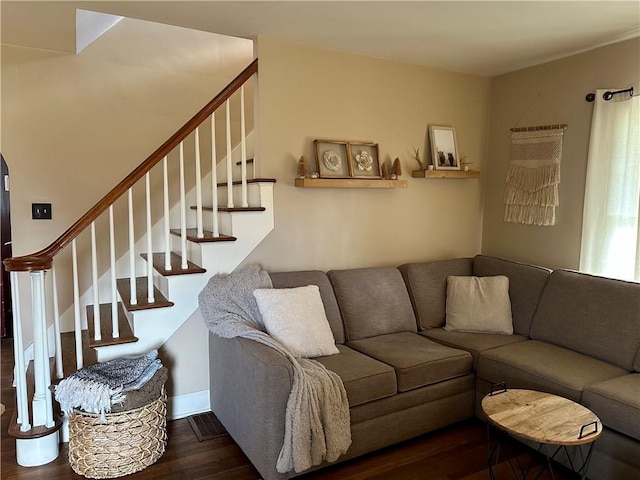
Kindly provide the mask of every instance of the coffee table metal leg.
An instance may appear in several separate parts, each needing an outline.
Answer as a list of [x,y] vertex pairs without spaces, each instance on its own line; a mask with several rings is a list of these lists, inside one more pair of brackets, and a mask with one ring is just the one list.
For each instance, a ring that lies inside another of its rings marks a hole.
[[497,480],[493,471],[492,459],[495,454],[496,462],[496,466],[498,462],[500,441],[498,436],[496,436],[496,441],[494,446],[492,448],[491,439],[491,426],[487,422],[487,463],[489,472],[489,476],[490,480]]

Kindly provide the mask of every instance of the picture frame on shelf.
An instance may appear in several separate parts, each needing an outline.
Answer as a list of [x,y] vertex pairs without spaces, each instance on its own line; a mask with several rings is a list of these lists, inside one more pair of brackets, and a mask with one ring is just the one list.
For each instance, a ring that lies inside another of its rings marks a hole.
[[369,142],[348,142],[348,146],[352,178],[378,179],[382,178],[381,166],[379,159],[379,147],[377,143]]
[[320,178],[352,178],[351,162],[349,156],[349,147],[347,141],[324,140],[315,139],[314,145],[317,167],[317,171]]
[[435,170],[461,170],[461,166],[455,128],[446,126],[432,126],[429,126],[429,132],[433,165]]

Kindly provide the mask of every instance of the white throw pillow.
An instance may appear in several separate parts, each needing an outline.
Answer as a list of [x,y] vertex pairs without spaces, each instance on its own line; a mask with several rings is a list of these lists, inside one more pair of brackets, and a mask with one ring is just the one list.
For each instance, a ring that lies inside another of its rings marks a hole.
[[310,358],[335,354],[339,353],[325,313],[318,286],[314,285],[300,287],[279,289],[256,289],[253,293],[258,305],[267,332],[284,346],[296,357]]
[[449,276],[447,280],[446,319],[445,330],[451,331],[484,333],[513,334],[513,328],[511,306],[509,295],[509,279],[505,276],[477,277]]

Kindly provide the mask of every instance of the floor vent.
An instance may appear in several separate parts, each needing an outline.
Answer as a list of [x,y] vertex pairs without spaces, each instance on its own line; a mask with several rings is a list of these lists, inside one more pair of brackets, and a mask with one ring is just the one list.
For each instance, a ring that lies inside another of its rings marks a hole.
[[187,419],[196,436],[200,442],[220,437],[228,434],[225,428],[212,412],[205,413],[189,416]]

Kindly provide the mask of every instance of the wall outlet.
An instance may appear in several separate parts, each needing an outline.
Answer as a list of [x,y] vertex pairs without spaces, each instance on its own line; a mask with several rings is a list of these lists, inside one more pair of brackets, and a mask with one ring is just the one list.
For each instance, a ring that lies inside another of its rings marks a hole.
[[32,219],[38,220],[45,219],[52,219],[52,203],[32,203]]

